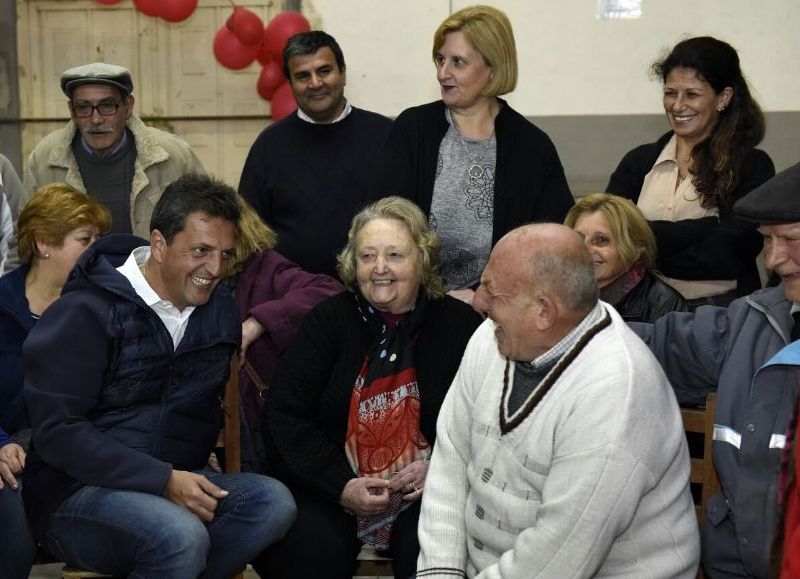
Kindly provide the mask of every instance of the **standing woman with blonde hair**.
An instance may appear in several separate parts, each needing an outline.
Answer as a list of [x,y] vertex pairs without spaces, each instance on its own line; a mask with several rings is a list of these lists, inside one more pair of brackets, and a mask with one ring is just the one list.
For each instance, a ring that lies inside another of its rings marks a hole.
[[18,222],[18,247],[21,266],[0,279],[0,429],[0,549],[0,577],[11,579],[27,577],[36,555],[36,546],[28,529],[21,496],[20,476],[25,464],[30,423],[22,391],[24,379],[22,352],[23,342],[44,311],[58,298],[72,268],[86,248],[111,227],[110,212],[94,199],[66,184],[52,184],[43,187],[36,192],[21,211]]
[[503,12],[490,6],[477,5],[462,9],[444,20],[434,34],[432,55],[441,92],[441,100],[407,109],[395,121],[388,145],[386,190],[414,200],[422,209],[441,242],[441,275],[450,294],[470,303],[493,244],[511,229],[532,221],[562,221],[573,201],[556,149],[547,135],[512,108],[500,96],[514,91],[517,83],[517,56],[511,23]]

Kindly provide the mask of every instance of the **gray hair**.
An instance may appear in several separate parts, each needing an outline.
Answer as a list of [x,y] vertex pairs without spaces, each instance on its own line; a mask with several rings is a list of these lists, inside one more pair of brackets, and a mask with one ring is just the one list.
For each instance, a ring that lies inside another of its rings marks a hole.
[[520,257],[521,266],[527,268],[527,277],[522,273],[521,278],[528,283],[533,290],[539,289],[556,296],[568,309],[578,312],[589,312],[598,301],[598,291],[592,258],[579,234],[563,225],[548,223],[523,226],[506,235],[510,238],[519,238],[520,249],[526,253]]
[[529,270],[531,277],[541,287],[545,288],[559,297],[566,307],[574,311],[590,311],[598,301],[598,291],[593,264],[589,254],[575,251],[564,251],[556,250],[539,251],[532,255],[529,261]]
[[341,280],[350,291],[355,291],[357,284],[357,275],[356,252],[359,235],[365,225],[375,219],[393,219],[405,224],[419,254],[419,259],[417,263],[417,272],[419,283],[431,298],[441,298],[445,293],[442,279],[439,274],[440,257],[438,236],[429,229],[427,220],[421,209],[410,200],[397,196],[390,196],[371,203],[354,216],[345,246],[337,257],[337,269]]

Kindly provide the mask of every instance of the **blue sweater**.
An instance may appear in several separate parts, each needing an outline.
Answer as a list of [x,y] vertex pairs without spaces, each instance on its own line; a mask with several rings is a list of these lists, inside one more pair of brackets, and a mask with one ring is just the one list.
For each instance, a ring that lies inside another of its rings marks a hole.
[[144,240],[128,235],[112,235],[98,241],[82,255],[65,286],[61,298],[47,310],[26,341],[24,349],[26,380],[24,389],[33,428],[31,450],[23,478],[23,493],[27,512],[40,537],[50,513],[85,484],[161,495],[173,469],[194,470],[204,467],[218,432],[221,412],[219,401],[229,374],[229,361],[240,340],[241,327],[229,287],[220,283],[207,304],[197,307],[190,317],[183,339],[175,350],[170,335],[160,318],[136,293],[127,279],[115,269]]
[[0,448],[13,441],[9,435],[23,429],[29,428],[30,424],[22,393],[24,376],[22,353],[23,343],[36,322],[30,312],[25,293],[25,280],[28,270],[28,266],[23,266],[0,278],[0,375],[2,379],[0,383]]

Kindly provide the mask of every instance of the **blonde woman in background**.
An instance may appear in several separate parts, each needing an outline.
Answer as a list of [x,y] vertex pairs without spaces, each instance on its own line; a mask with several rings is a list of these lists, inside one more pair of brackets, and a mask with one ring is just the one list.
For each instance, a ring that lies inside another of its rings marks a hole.
[[294,338],[305,315],[321,301],[342,291],[343,287],[339,281],[327,275],[308,273],[273,249],[277,241],[277,236],[241,196],[237,196],[241,211],[240,232],[236,252],[236,260],[232,266],[233,273],[240,272],[236,281],[235,297],[242,322],[242,342],[240,360],[244,370],[240,373],[242,398],[246,417],[251,433],[254,467],[260,471],[264,470],[261,436],[258,432],[260,412],[279,357]]
[[688,311],[688,306],[679,293],[658,278],[652,270],[656,261],[656,239],[640,210],[629,200],[617,196],[596,192],[577,201],[567,215],[564,224],[580,233],[592,257],[601,300],[612,304],[626,321],[653,322],[666,313],[672,311]]

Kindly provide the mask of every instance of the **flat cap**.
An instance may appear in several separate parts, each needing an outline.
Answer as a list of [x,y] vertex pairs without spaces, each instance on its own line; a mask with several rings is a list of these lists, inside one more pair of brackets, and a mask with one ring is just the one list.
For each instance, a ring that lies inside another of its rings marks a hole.
[[80,85],[91,84],[98,84],[116,87],[121,90],[124,96],[128,96],[133,91],[133,85],[130,71],[124,67],[106,63],[98,62],[67,69],[61,76],[60,82],[63,93],[70,98],[73,89]]
[[733,207],[735,214],[741,219],[762,224],[782,224],[800,222],[800,162],[779,173],[738,200]]

